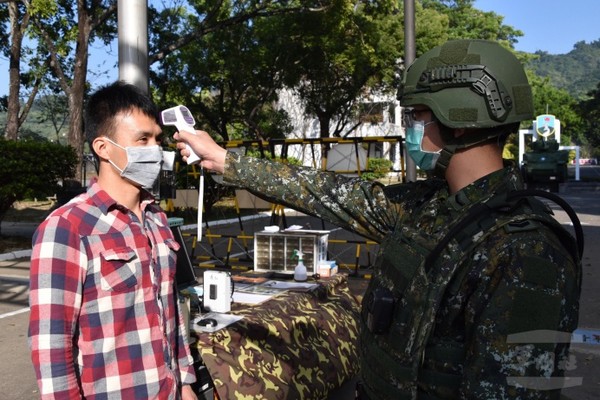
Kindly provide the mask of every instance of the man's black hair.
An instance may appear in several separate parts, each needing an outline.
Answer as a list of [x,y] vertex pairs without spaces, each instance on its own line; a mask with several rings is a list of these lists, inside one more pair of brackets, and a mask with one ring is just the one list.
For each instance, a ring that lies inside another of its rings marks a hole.
[[103,86],[90,96],[86,106],[85,123],[85,136],[93,152],[92,142],[96,138],[104,135],[110,137],[114,136],[115,116],[120,113],[133,111],[135,109],[139,110],[144,114],[154,119],[158,122],[158,110],[150,97],[139,88],[133,85],[120,80],[109,85]]

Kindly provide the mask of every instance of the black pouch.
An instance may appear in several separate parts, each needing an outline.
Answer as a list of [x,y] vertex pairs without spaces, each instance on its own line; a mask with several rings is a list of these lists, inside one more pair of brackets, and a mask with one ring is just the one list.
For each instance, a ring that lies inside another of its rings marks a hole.
[[393,316],[394,303],[395,303],[393,295],[389,289],[382,287],[377,287],[369,294],[366,300],[367,318],[366,323],[369,331],[376,334],[380,334],[387,331],[391,323]]

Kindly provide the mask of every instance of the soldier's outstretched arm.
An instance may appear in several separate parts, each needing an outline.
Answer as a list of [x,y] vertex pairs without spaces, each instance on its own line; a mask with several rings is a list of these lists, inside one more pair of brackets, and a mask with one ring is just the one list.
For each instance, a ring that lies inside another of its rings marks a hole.
[[344,176],[331,171],[323,171],[308,167],[296,166],[264,159],[243,156],[228,152],[223,178],[224,183],[238,187],[242,187],[265,200],[285,206],[322,219],[378,242],[384,239],[395,227],[401,214],[401,206],[393,203],[388,199],[381,184]]
[[224,183],[246,189],[263,199],[290,207],[308,214],[322,218],[334,224],[351,230],[366,237],[379,242],[393,229],[399,216],[401,207],[388,201],[382,185],[355,178],[351,179],[334,173],[309,168],[297,167],[269,160],[242,156],[229,152],[220,146],[205,131],[196,131],[196,135],[185,132],[179,132],[174,136],[179,142],[177,146],[185,160],[191,154],[186,144],[201,158],[200,165],[204,168],[223,174]]

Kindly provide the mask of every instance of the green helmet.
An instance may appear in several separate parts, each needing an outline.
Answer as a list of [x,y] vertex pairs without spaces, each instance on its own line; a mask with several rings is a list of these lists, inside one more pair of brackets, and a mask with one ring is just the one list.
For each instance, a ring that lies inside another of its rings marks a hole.
[[440,123],[450,128],[487,128],[510,124],[533,118],[534,113],[531,89],[522,65],[512,53],[495,42],[480,40],[452,40],[427,52],[417,59],[407,70],[398,93],[398,98],[402,106],[425,105],[430,108]]

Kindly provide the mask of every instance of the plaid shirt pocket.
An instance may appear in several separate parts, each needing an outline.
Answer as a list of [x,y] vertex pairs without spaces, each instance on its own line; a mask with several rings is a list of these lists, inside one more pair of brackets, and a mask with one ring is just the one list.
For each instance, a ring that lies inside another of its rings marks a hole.
[[123,247],[119,248],[105,250],[101,252],[101,289],[120,292],[129,290],[137,285],[137,279],[136,274],[141,267],[136,253],[131,247]]

